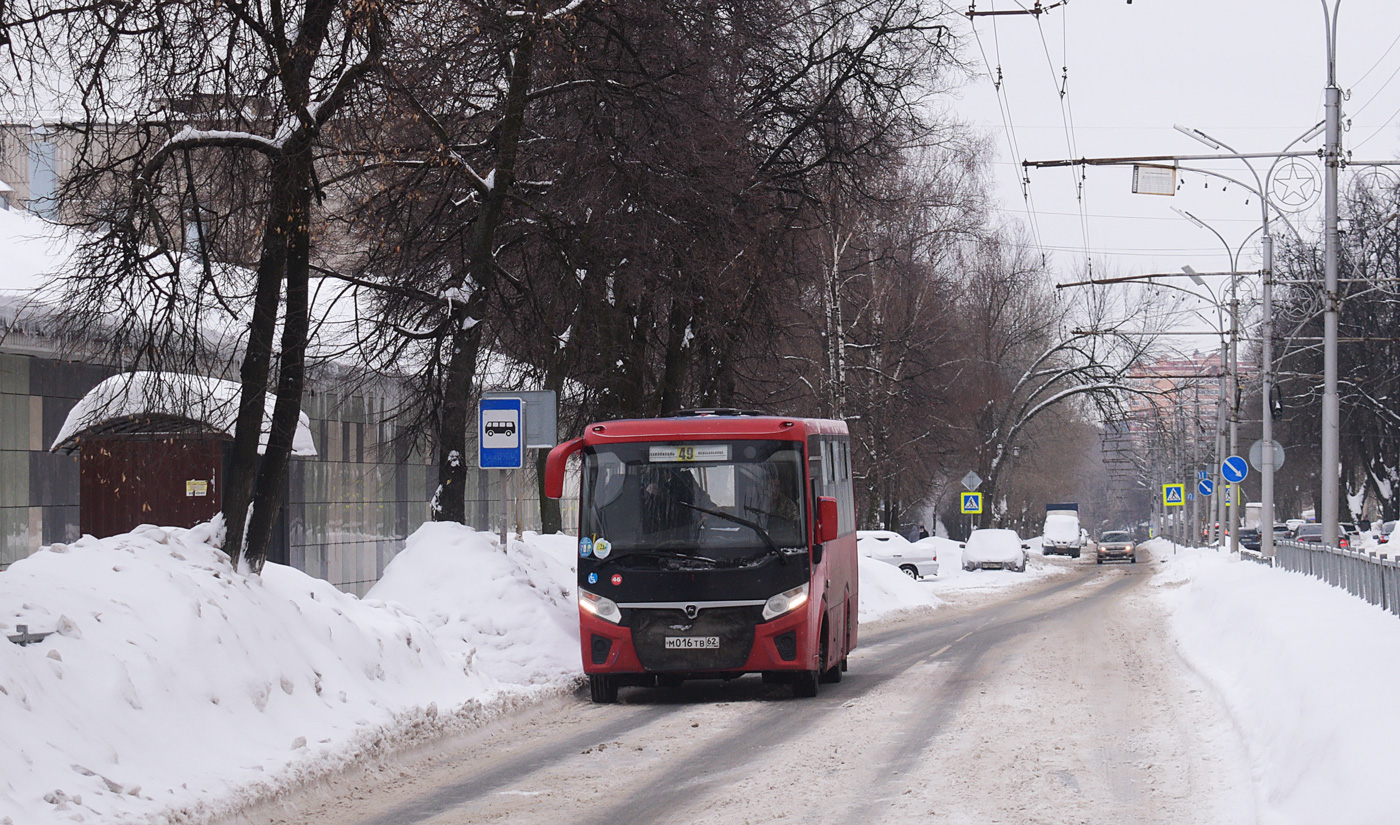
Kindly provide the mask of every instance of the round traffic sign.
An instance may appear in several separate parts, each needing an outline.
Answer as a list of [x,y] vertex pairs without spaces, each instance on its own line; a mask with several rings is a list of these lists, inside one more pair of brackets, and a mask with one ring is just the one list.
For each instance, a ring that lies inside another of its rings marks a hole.
[[1214,483],[1207,479],[1201,479],[1198,483],[1198,491],[1203,496],[1209,496],[1213,494],[1214,487]]
[[1237,456],[1229,456],[1222,464],[1222,475],[1225,480],[1230,483],[1238,483],[1244,480],[1248,473],[1248,466],[1244,458]]
[[[1249,462],[1256,470],[1263,471],[1262,462],[1264,454],[1264,441],[1256,440],[1252,445],[1249,452]],[[1283,466],[1285,458],[1284,448],[1276,441],[1271,441],[1273,448],[1273,468],[1277,470]]]

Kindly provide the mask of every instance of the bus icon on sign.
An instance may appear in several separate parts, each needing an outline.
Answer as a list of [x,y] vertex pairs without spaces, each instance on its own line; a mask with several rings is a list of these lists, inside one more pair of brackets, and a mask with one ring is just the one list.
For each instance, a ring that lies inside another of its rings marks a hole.
[[487,436],[494,436],[498,435],[509,436],[514,436],[517,430],[516,423],[509,420],[499,421],[491,421],[489,420],[484,423],[484,431]]

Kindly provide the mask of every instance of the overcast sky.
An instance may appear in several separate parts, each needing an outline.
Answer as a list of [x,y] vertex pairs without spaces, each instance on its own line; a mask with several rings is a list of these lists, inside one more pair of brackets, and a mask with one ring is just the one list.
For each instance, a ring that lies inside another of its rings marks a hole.
[[[1188,264],[1201,271],[1229,269],[1222,241],[1173,212],[1171,206],[1193,213],[1242,250],[1240,268],[1257,268],[1260,212],[1258,199],[1237,186],[1196,174],[1185,174],[1175,197],[1131,194],[1131,167],[1089,168],[1078,200],[1076,169],[1030,170],[1030,208],[1022,197],[1020,160],[1213,152],[1172,128],[1178,123],[1201,130],[1243,153],[1279,151],[1322,119],[1326,73],[1323,2],[1315,0],[1079,0],[1042,14],[977,18],[965,54],[984,74],[963,87],[956,114],[989,132],[997,148],[996,183],[1004,212],[1031,226],[1033,239],[1048,253],[1059,280],[1078,280],[1088,251],[1096,277],[1174,271]],[[1352,95],[1343,105],[1343,117],[1353,122],[1342,143],[1359,160],[1395,158],[1400,145],[1400,5],[1393,0],[1341,0],[1338,31],[1337,84]],[[978,12],[1032,6],[1035,0],[978,0]],[[1241,162],[1213,164],[1215,170],[1253,181]],[[1320,224],[1320,197],[1316,208],[1296,216],[1304,228]],[[990,78],[999,67],[1003,80],[1000,98]],[[1321,137],[1300,146],[1319,148]],[[1262,176],[1269,161],[1255,161]]]

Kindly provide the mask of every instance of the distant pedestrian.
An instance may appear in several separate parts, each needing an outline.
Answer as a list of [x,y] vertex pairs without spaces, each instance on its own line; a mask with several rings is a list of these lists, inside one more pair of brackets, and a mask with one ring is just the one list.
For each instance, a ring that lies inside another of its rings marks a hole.
[[929,533],[925,526],[921,524],[920,526],[918,539],[923,539],[928,538],[930,534]]

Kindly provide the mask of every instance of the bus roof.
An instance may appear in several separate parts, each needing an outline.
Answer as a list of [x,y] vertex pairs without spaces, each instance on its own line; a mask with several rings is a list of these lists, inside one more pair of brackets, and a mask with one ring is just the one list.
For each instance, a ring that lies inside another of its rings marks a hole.
[[591,444],[630,441],[667,440],[715,440],[735,438],[764,438],[782,440],[803,440],[812,435],[847,435],[848,431],[845,422],[839,420],[745,414],[706,413],[660,418],[615,420],[592,423],[586,426],[584,432],[585,443]]

